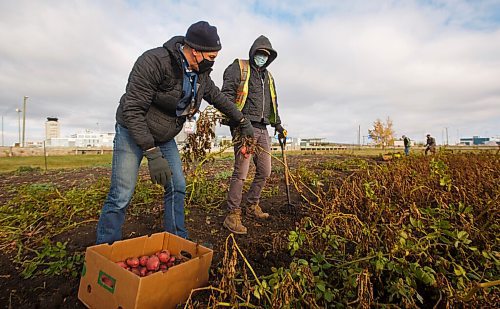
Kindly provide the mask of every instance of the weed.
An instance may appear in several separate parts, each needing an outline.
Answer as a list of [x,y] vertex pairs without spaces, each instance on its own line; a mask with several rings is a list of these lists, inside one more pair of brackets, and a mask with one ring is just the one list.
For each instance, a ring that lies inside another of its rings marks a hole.
[[19,175],[25,174],[38,173],[42,171],[43,170],[39,167],[25,166],[19,166],[15,172],[15,173]]
[[25,280],[40,274],[51,276],[68,274],[76,278],[79,274],[78,270],[80,269],[83,262],[83,254],[78,252],[71,255],[69,255],[66,249],[67,242],[63,243],[60,242],[52,243],[47,239],[42,240],[42,250],[38,251],[36,250],[31,250],[36,256],[30,260],[18,260],[17,262],[21,263],[23,268],[21,275]]
[[221,171],[216,174],[215,173],[214,179],[217,181],[222,180],[226,180],[230,178],[232,176],[233,172],[229,170],[223,170],[225,171]]

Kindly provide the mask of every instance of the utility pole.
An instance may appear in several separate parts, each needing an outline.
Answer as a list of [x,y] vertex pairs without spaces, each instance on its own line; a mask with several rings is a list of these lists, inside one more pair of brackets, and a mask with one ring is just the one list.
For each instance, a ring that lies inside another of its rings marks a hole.
[[4,145],[4,118],[2,114],[2,148]]
[[25,147],[25,128],[26,110],[26,102],[29,97],[28,96],[24,96],[23,105],[23,124],[22,141],[22,147]]
[[360,129],[360,125],[358,125],[358,146],[361,146],[361,136]]
[[448,128],[449,127],[446,127],[446,144],[448,147],[449,143]]
[[18,113],[18,144],[20,148],[21,145],[21,131],[20,118],[20,114],[22,110],[18,108],[17,107],[15,111]]

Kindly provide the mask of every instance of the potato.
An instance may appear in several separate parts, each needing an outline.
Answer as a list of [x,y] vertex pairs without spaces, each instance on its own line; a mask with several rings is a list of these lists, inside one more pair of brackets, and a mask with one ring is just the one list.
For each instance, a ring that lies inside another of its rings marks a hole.
[[149,258],[148,256],[144,255],[145,256],[141,256],[139,259],[139,264],[142,266],[146,266],[147,264],[147,262]]
[[240,152],[244,157],[245,158],[249,158],[249,157],[251,153],[251,148],[250,150],[247,146],[243,145],[239,150]]
[[169,267],[171,267],[175,265],[176,258],[173,256],[168,260],[167,265]]
[[165,263],[167,263],[170,258],[170,252],[168,250],[165,250],[161,251],[158,255],[158,259],[159,257],[160,262]]
[[121,261],[117,261],[119,262],[116,262],[116,264],[125,269],[129,268],[128,267],[128,266],[125,262]]
[[142,277],[146,276],[146,275],[148,271],[146,267],[140,266],[139,269],[140,276]]
[[138,266],[139,266],[139,259],[136,257],[131,257],[126,260],[127,265],[134,268]]
[[146,268],[150,271],[156,271],[158,270],[160,265],[160,261],[157,255],[151,255],[148,260],[146,266]]
[[140,270],[137,268],[131,268],[131,269],[130,271],[138,276],[141,276]]

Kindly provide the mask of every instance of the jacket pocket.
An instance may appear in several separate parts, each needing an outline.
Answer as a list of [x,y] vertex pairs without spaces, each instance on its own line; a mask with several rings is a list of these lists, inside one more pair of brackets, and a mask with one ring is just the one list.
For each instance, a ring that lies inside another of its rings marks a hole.
[[154,138],[155,142],[159,143],[163,143],[170,140],[176,136],[182,129],[185,118],[183,117],[176,117],[166,114],[153,105],[151,105],[146,115],[146,121],[149,129]]
[[163,112],[171,115],[175,115],[176,111],[177,103],[179,100],[177,96],[173,96],[172,93],[158,91],[155,95],[154,99],[153,100],[153,105],[156,105],[157,108]]

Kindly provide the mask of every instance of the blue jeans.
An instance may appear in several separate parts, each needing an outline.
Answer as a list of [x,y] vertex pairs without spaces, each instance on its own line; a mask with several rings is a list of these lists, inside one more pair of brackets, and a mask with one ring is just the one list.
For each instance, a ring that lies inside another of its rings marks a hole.
[[[112,165],[111,186],[102,210],[100,216],[97,226],[97,244],[108,243],[112,243],[122,238],[122,226],[125,220],[126,210],[132,198],[136,184],[141,161],[143,157],[143,150],[136,144],[126,128],[118,124],[115,125],[116,134],[114,138],[114,147]],[[166,231],[184,238],[188,236],[184,223],[184,201],[186,189],[186,184],[182,169],[182,164],[175,140],[173,140],[157,145],[161,150],[165,158],[168,162],[172,172],[172,177],[170,183],[165,186],[164,201],[164,226]]]
[[410,147],[405,147],[404,150],[406,156],[408,156],[409,155]]

